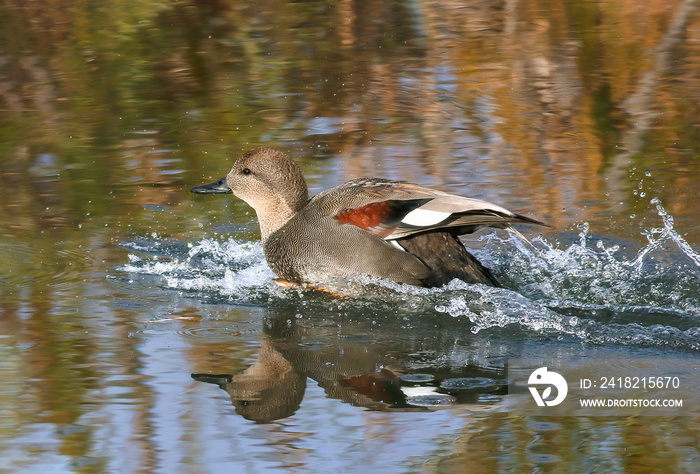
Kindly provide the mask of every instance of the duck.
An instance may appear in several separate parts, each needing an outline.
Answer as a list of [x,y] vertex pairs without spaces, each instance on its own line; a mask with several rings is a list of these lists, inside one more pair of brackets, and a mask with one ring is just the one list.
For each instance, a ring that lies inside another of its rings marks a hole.
[[321,192],[310,199],[306,181],[299,166],[290,156],[273,148],[260,147],[249,150],[237,158],[230,172],[217,182],[192,187],[191,192],[197,194],[233,194],[251,206],[257,215],[265,258],[280,284],[314,285],[366,276],[420,287],[440,287],[454,280],[500,287],[500,283],[489,269],[483,265],[461,243],[459,236],[472,233],[484,227],[512,230],[512,224],[529,224],[547,226],[543,222],[508,210],[501,206],[477,199],[465,197],[412,183],[371,177],[357,178]]

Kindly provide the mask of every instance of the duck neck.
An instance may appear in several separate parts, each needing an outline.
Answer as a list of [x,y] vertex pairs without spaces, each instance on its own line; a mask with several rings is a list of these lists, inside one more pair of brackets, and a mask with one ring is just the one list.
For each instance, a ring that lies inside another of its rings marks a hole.
[[256,209],[261,233],[261,238],[264,243],[270,235],[286,224],[294,215],[297,211],[293,209],[284,201],[280,201],[266,206],[266,209]]

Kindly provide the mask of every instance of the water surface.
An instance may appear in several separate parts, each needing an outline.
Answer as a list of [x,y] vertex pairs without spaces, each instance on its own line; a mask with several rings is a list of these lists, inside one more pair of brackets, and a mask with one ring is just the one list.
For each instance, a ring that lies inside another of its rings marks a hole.
[[[631,5],[602,1],[549,3],[497,2],[265,2],[250,6],[208,2],[151,2],[27,4],[9,1],[0,5],[0,348],[0,449],[3,469],[19,472],[229,471],[233,466],[244,470],[355,471],[378,468],[393,472],[482,470],[491,471],[695,470],[700,457],[697,416],[533,416],[507,412],[508,403],[519,398],[504,386],[508,361],[535,356],[561,361],[580,360],[631,373],[639,360],[679,361],[695,368],[700,364],[700,212],[699,5],[691,0]],[[313,194],[360,175],[404,179],[493,202],[549,223],[552,228],[517,228],[526,238],[485,230],[464,242],[504,283],[502,290],[460,283],[430,290],[362,280],[341,299],[321,292],[277,287],[262,254],[254,211],[231,196],[195,196],[188,188],[223,177],[239,153],[262,144],[289,152],[303,168]]]

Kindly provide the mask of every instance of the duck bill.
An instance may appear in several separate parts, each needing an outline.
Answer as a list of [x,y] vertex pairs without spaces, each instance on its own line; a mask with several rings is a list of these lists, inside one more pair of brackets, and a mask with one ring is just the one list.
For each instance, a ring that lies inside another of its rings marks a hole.
[[193,187],[191,190],[192,193],[201,194],[232,194],[232,190],[227,184],[225,176],[223,178],[215,182],[208,184]]

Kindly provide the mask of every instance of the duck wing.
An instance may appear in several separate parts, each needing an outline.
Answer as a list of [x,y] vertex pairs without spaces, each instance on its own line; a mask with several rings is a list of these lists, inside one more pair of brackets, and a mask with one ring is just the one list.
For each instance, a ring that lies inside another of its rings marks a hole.
[[318,206],[322,213],[335,219],[340,223],[354,225],[385,239],[390,240],[398,239],[412,235],[442,229],[459,235],[473,232],[482,227],[506,228],[515,223],[547,225],[539,221],[510,211],[500,206],[488,202],[447,193],[411,183],[373,178],[359,178],[323,192],[313,198],[310,203]]

